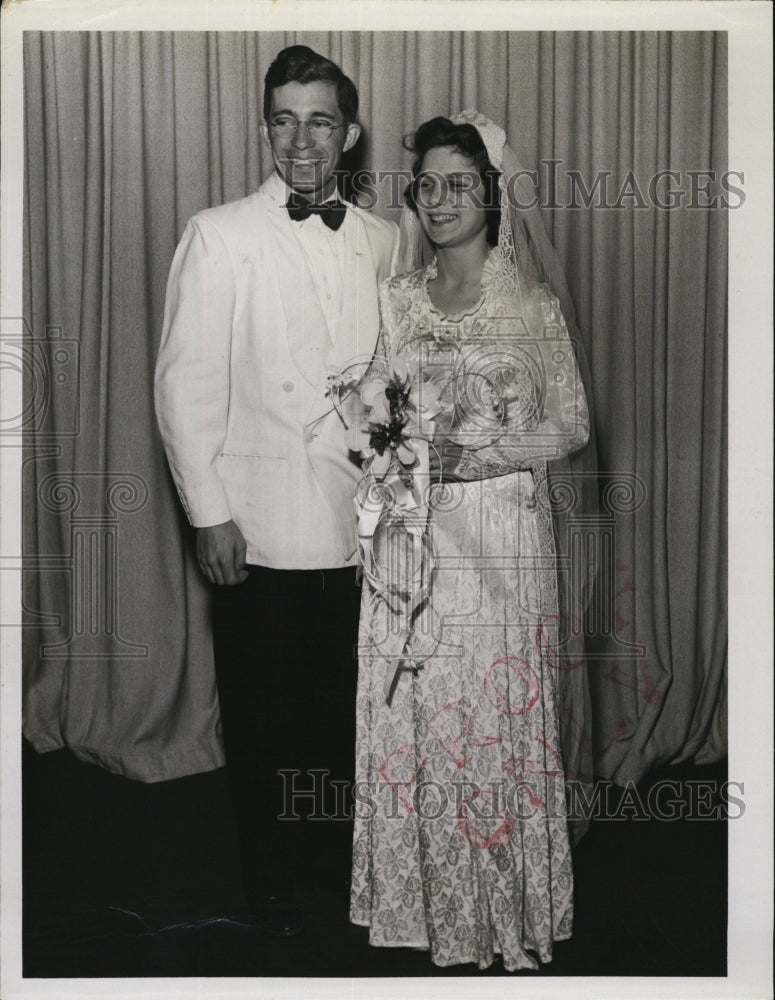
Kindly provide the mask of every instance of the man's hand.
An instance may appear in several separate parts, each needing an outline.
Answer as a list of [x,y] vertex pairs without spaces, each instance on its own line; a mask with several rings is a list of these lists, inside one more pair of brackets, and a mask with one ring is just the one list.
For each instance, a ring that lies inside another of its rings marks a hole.
[[197,529],[197,559],[204,574],[211,583],[230,586],[241,583],[249,576],[245,568],[246,556],[246,540],[233,519],[221,524]]

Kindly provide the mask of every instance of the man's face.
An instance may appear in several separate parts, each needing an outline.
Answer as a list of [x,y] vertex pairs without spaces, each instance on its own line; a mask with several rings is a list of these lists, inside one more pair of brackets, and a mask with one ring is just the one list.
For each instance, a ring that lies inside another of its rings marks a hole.
[[[310,200],[319,201],[330,196],[336,187],[335,172],[338,168],[342,154],[353,146],[359,137],[360,129],[356,123],[345,123],[337,101],[335,84],[327,81],[316,81],[306,84],[291,82],[273,89],[268,121],[261,126],[262,134],[270,146],[274,163],[279,174],[292,189]],[[335,127],[328,138],[314,137],[307,126],[322,128],[327,124]],[[272,125],[281,125],[280,130]]]

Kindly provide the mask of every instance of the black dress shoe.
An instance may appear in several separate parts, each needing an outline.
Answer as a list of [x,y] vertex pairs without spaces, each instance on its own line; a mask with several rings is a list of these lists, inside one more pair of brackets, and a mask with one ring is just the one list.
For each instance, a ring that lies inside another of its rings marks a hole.
[[289,937],[299,934],[303,928],[301,909],[294,901],[276,896],[267,896],[255,903],[251,907],[255,925],[267,934],[277,937]]

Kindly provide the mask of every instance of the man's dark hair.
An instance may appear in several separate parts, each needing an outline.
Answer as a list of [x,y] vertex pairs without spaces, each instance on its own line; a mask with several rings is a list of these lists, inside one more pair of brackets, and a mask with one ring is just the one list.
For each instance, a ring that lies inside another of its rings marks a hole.
[[416,184],[425,155],[432,149],[439,147],[451,148],[472,161],[484,184],[483,202],[487,216],[486,239],[491,246],[497,245],[501,211],[500,203],[499,172],[490,161],[485,145],[479,132],[473,125],[466,123],[456,124],[444,117],[437,117],[422,124],[412,136],[405,137],[403,144],[406,149],[415,154],[412,170],[413,181],[405,190],[406,204],[417,214],[416,193]]
[[270,66],[265,77],[263,105],[264,119],[268,120],[271,108],[272,90],[291,82],[306,84],[318,81],[326,81],[335,85],[338,106],[346,122],[356,122],[358,113],[358,94],[354,84],[335,63],[315,52],[307,46],[297,45],[283,49],[277,56]]

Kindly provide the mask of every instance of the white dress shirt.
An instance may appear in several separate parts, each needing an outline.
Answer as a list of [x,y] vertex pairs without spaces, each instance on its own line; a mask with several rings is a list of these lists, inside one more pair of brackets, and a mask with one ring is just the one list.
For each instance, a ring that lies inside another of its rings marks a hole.
[[[342,308],[343,270],[343,262],[345,255],[345,227],[341,226],[335,231],[329,228],[318,215],[313,214],[301,222],[296,222],[294,226],[308,262],[315,286],[326,321],[332,346],[335,342]],[[336,193],[325,201],[338,202]]]

